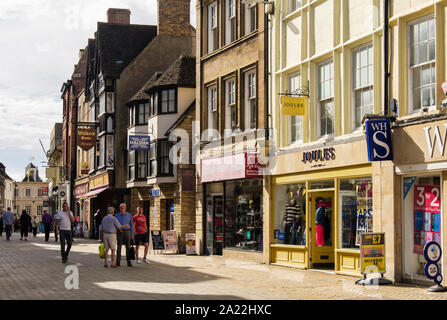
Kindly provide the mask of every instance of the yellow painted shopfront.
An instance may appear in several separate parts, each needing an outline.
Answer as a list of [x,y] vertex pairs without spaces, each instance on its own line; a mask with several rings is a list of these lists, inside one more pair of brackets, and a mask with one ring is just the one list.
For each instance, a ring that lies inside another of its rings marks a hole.
[[373,232],[373,200],[372,165],[368,162],[365,136],[358,136],[345,141],[335,142],[330,145],[315,146],[311,149],[289,152],[283,152],[278,155],[275,173],[271,180],[271,208],[272,216],[270,222],[270,263],[289,266],[305,269],[325,269],[348,275],[360,276],[360,266],[359,235],[363,232]]

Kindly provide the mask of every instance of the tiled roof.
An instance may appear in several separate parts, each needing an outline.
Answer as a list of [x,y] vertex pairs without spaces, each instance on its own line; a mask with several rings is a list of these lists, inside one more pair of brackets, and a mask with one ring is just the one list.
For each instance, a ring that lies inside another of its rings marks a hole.
[[161,72],[155,72],[152,76],[144,85],[131,99],[127,104],[129,105],[133,103],[149,99],[149,95],[146,92],[147,88],[148,89],[160,78],[163,73]]
[[195,57],[186,56],[182,55],[168,68],[158,80],[145,90],[147,94],[154,88],[174,85],[180,87],[194,88],[196,80],[196,72]]
[[97,41],[100,62],[103,75],[106,77],[118,78],[123,69],[148,45],[157,34],[157,26],[141,25],[130,24],[132,25],[113,24],[98,22]]

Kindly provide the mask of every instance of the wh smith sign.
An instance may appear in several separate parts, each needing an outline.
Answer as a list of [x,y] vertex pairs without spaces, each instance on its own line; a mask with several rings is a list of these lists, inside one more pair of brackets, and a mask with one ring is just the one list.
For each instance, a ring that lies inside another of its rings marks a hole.
[[384,119],[380,120],[366,120],[366,135],[368,151],[368,161],[382,161],[393,160],[392,148],[391,135],[391,124],[389,119]]
[[150,150],[150,137],[144,136],[129,136],[129,150],[143,151],[147,151]]

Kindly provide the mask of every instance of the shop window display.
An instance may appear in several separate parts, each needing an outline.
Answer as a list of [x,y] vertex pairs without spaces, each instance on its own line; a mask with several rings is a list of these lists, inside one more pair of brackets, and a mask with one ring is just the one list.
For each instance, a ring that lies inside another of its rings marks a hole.
[[306,245],[306,225],[305,216],[306,192],[305,183],[295,184],[275,187],[275,207],[274,228],[274,243],[277,244],[300,245]]
[[341,232],[340,233],[342,248],[351,249],[358,249],[360,244],[360,235],[363,233],[373,232],[372,189],[372,182],[370,177],[365,178],[347,179],[340,180],[340,191],[339,195],[340,199],[339,203],[341,212],[340,219]]
[[404,269],[406,275],[415,276],[424,276],[424,266],[426,262],[422,252],[426,242],[435,241],[442,245],[441,238],[441,223],[442,219],[441,210],[441,194],[440,177],[436,176],[420,177],[414,176],[412,177],[404,177],[403,182],[404,223],[404,239],[405,243],[404,250]]
[[262,212],[262,195],[263,193],[262,180],[253,179],[253,180],[240,181],[230,182],[226,183],[225,230],[225,248],[235,248],[247,250],[262,251],[262,233],[263,227]]

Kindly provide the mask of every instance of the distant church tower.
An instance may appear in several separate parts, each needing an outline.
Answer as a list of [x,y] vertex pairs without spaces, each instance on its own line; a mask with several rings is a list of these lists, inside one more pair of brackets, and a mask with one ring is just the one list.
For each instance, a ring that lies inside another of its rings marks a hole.
[[38,168],[36,167],[31,163],[27,165],[25,169],[25,178],[21,181],[24,182],[42,182],[41,178],[39,176],[38,172]]

